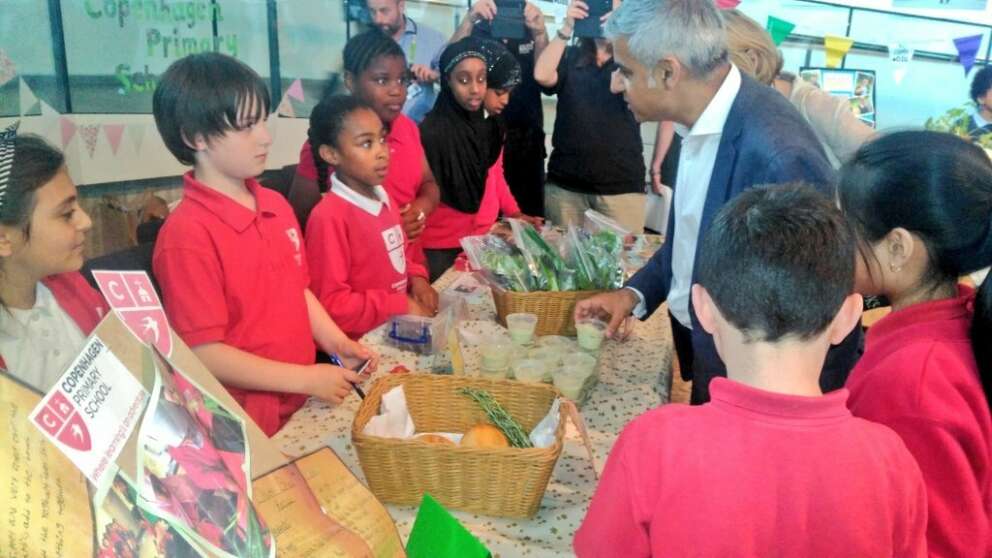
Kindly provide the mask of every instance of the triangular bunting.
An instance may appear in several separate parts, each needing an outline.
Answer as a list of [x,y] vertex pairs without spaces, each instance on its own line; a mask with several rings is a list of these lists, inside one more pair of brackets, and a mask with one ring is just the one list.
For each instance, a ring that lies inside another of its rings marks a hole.
[[122,124],[103,124],[103,130],[111,147],[113,155],[116,155],[121,141],[125,126]]
[[983,35],[977,35],[961,37],[953,39],[954,44],[958,52],[960,62],[964,68],[966,77],[975,62],[976,55],[979,49]]
[[47,117],[58,116],[59,113],[47,103],[43,101],[40,101],[40,112],[43,117]]
[[20,113],[22,116],[27,114],[38,104],[38,99],[28,85],[23,76],[20,80],[20,89],[19,93],[20,99]]
[[140,151],[143,141],[145,133],[145,124],[128,124],[126,126],[127,134],[136,152]]
[[45,102],[40,100],[39,105],[40,116],[37,120],[39,123],[38,128],[40,136],[51,139],[58,136],[59,120],[59,113],[55,111],[52,107]]
[[772,37],[773,41],[776,46],[780,45],[789,35],[795,27],[795,24],[769,15],[766,24],[766,29]]
[[911,61],[914,51],[912,47],[908,46],[904,43],[896,43],[889,46],[890,61],[893,67],[892,74],[894,82],[898,85],[900,85],[907,72],[909,63]]
[[852,46],[854,42],[851,38],[829,35],[824,36],[824,45],[826,52],[826,67],[835,68],[840,66],[841,62]]
[[16,66],[13,61],[9,58],[4,50],[0,48],[0,86],[2,86],[9,82],[17,75]]
[[724,10],[736,8],[741,2],[740,0],[716,0],[715,3],[718,9]]
[[301,102],[304,102],[304,91],[303,91],[301,79],[294,80],[286,92],[286,96],[287,95]]
[[101,125],[97,124],[93,124],[91,125],[79,125],[78,130],[81,137],[83,138],[88,154],[92,158],[94,154],[99,131]]
[[277,109],[277,113],[281,116],[295,118],[295,111],[289,98],[287,92],[287,96],[285,96],[280,104]]
[[64,116],[60,117],[61,126],[62,148],[64,150],[75,134],[77,129],[76,125],[71,118]]

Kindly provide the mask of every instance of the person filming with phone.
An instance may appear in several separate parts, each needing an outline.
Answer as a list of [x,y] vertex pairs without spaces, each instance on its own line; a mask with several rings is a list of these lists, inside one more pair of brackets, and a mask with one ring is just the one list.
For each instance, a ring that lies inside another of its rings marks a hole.
[[[564,23],[537,60],[533,76],[549,95],[557,95],[557,109],[545,191],[546,215],[552,222],[562,225],[580,225],[586,209],[593,209],[612,218],[633,233],[642,233],[645,216],[645,169],[639,125],[621,95],[610,92],[611,75],[618,68],[614,61],[612,43],[602,36],[602,23],[613,8],[611,0],[574,0],[568,7]],[[578,42],[569,46],[574,37]]]

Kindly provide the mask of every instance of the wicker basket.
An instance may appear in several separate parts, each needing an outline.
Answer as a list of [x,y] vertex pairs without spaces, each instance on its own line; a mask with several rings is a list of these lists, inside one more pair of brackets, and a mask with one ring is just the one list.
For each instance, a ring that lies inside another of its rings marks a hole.
[[417,505],[426,491],[446,507],[486,515],[525,518],[533,516],[538,510],[548,482],[561,451],[566,415],[562,407],[555,443],[549,448],[467,448],[434,444],[408,439],[398,439],[364,435],[362,431],[371,418],[378,414],[382,395],[397,385],[403,385],[408,407],[418,432],[463,432],[486,419],[485,414],[474,400],[457,392],[462,386],[486,389],[526,431],[530,431],[547,413],[558,392],[551,386],[505,380],[491,380],[460,376],[441,376],[429,374],[410,374],[387,377],[377,380],[359,408],[352,425],[352,440],[371,491],[383,502],[407,505]]
[[514,292],[491,288],[498,321],[501,325],[506,325],[506,315],[523,312],[538,315],[538,321],[535,332],[538,335],[553,335],[576,336],[574,323],[574,307],[578,301],[591,297],[604,291],[599,290],[583,291],[560,291]]

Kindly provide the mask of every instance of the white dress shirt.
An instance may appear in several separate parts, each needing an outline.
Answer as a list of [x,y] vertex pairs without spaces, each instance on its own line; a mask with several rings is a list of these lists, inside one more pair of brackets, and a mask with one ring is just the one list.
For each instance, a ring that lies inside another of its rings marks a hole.
[[[683,138],[673,199],[674,236],[667,242],[672,242],[672,280],[667,299],[670,311],[683,326],[690,328],[692,323],[689,308],[690,293],[696,248],[699,238],[701,219],[725,123],[741,85],[741,75],[736,66],[731,65],[730,71],[715,95],[692,127],[675,124],[675,131]],[[633,312],[641,317],[646,311],[643,294],[636,291],[641,301]]]
[[0,309],[0,351],[9,373],[42,392],[47,392],[61,376],[83,345],[86,338],[73,319],[61,308],[49,289],[39,282],[36,288],[36,302],[32,309]]

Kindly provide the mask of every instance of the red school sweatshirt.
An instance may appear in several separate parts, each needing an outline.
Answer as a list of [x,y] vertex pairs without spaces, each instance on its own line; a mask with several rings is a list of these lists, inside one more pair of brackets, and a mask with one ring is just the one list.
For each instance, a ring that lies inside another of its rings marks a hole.
[[378,200],[372,200],[347,187],[334,176],[331,181],[331,189],[316,206],[309,218],[305,237],[313,292],[340,328],[352,338],[357,338],[386,321],[393,315],[406,313],[408,308],[407,287],[409,278],[416,276],[427,278],[426,268],[409,257],[410,246],[403,232],[397,205],[381,186],[376,188]]
[[927,536],[930,555],[943,557],[992,556],[992,421],[979,376],[969,335],[975,295],[971,287],[961,286],[957,298],[915,304],[890,314],[868,329],[864,355],[852,371],[846,385],[851,393],[849,407],[855,415],[889,426],[899,434],[918,462],[926,482],[929,510]]

